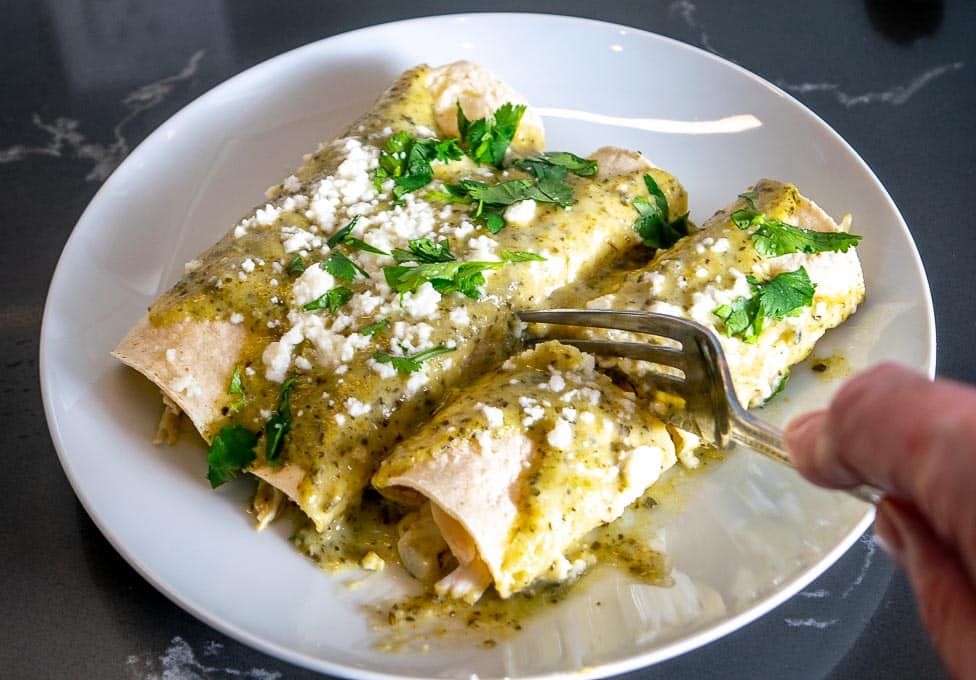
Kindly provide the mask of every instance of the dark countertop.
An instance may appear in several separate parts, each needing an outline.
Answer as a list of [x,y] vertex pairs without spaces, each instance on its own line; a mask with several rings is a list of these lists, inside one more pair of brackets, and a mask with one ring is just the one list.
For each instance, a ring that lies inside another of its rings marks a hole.
[[[472,3],[236,2],[54,0],[4,3],[0,71],[0,192],[4,248],[0,252],[0,404],[9,421],[0,434],[6,463],[0,505],[0,676],[12,678],[305,678],[314,674],[249,649],[191,617],[150,586],[109,546],[76,499],[59,465],[44,419],[38,379],[38,341],[45,294],[61,248],[86,205],[120,160],[156,127],[190,101],[236,73],[293,47],[355,28],[408,17],[476,10],[512,11],[527,8],[511,2]],[[884,183],[910,226],[928,273],[936,310],[939,374],[976,384],[972,291],[976,290],[976,242],[970,202],[976,157],[976,5],[965,0],[789,3],[662,0],[658,2],[537,2],[530,9],[589,17],[636,26],[705,48],[783,87],[825,119],[858,151]],[[758,677],[848,677],[931,678],[945,675],[920,625],[910,590],[869,534],[806,590],[759,620],[709,646],[625,677],[639,678]]]

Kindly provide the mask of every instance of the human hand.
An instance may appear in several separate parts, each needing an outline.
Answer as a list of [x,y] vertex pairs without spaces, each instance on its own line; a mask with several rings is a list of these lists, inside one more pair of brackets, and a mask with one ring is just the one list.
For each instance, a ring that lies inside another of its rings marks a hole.
[[884,364],[854,377],[839,392],[826,410],[794,418],[785,431],[786,445],[800,473],[812,482],[829,488],[847,488],[866,483],[887,492],[877,509],[875,531],[883,547],[908,575],[919,602],[920,614],[935,646],[955,678],[976,678],[976,389],[946,380],[929,381],[925,376],[893,364]]

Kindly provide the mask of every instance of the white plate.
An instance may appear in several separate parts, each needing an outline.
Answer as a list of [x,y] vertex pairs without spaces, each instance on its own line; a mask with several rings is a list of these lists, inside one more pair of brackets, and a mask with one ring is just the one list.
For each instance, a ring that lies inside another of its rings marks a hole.
[[[746,451],[735,454],[705,477],[667,530],[668,550],[685,587],[666,590],[633,587],[612,576],[592,580],[566,603],[543,614],[516,637],[491,649],[464,643],[423,653],[379,654],[360,605],[387,590],[391,576],[375,576],[357,591],[322,573],[289,546],[280,533],[255,534],[244,508],[247,483],[210,491],[202,445],[188,442],[169,450],[150,445],[159,411],[156,389],[108,357],[111,349],[155,297],[179,278],[183,263],[209,245],[300,162],[300,157],[361,113],[392,78],[411,65],[470,59],[490,68],[545,110],[550,148],[585,152],[607,143],[636,148],[678,176],[689,190],[693,219],[700,221],[762,175],[792,181],[833,215],[854,214],[868,287],[868,301],[851,321],[827,338],[817,354],[843,353],[854,370],[888,358],[933,373],[934,318],[926,278],[904,222],[883,187],[856,153],[822,121],[781,91],[736,66],[697,49],[638,30],[584,20],[538,15],[471,15],[422,19],[373,27],[314,43],[254,67],[207,93],[178,113],[137,148],[105,184],[78,222],[59,263],[48,297],[41,344],[41,376],[47,417],[64,469],[87,511],[119,552],[146,578],[181,606],[217,629],[273,655],[322,671],[359,677],[538,676],[573,670],[583,678],[625,671],[682,653],[744,625],[794,594],[840,556],[866,527],[872,514],[855,500],[811,488],[794,475]],[[776,407],[763,413],[775,421],[826,403],[836,387],[801,369]]]

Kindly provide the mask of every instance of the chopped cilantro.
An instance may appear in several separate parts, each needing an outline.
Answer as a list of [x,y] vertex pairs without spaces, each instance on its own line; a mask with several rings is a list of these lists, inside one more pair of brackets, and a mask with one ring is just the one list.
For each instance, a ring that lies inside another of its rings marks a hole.
[[386,329],[389,324],[389,319],[383,319],[379,321],[362,328],[358,331],[361,336],[371,336]]
[[598,164],[596,160],[585,159],[568,152],[548,152],[536,157],[517,159],[512,165],[540,179],[563,179],[569,172],[581,177],[592,177],[598,172]]
[[223,427],[213,439],[208,454],[208,470],[207,477],[213,489],[236,477],[238,472],[249,466],[256,456],[254,449],[257,442],[257,435],[243,426],[237,425],[231,425]]
[[515,135],[526,106],[508,103],[504,104],[491,116],[473,121],[468,120],[458,101],[457,106],[457,120],[461,141],[461,145],[470,157],[480,164],[489,164],[501,168],[506,153]]
[[378,363],[391,363],[396,370],[400,373],[412,373],[420,370],[422,362],[441,354],[455,351],[456,347],[448,347],[444,345],[439,345],[430,349],[418,353],[411,356],[397,356],[378,351],[374,352],[373,357]]
[[330,249],[334,248],[339,245],[344,245],[356,250],[360,250],[381,255],[388,255],[390,254],[367,243],[362,240],[351,236],[351,232],[359,220],[358,214],[350,220],[345,226],[328,239],[327,244]]
[[367,272],[341,252],[334,251],[322,265],[326,270],[336,278],[345,281],[353,281],[357,275],[368,277]]
[[730,220],[740,229],[756,228],[750,235],[758,253],[767,257],[773,257],[794,253],[846,252],[849,248],[857,245],[863,237],[845,232],[824,232],[806,229],[788,224],[778,219],[767,219],[765,214],[757,211],[754,200],[757,196],[756,191],[738,195],[747,201],[749,208],[737,210],[731,213]]
[[427,185],[433,179],[432,160],[444,162],[460,159],[464,153],[456,139],[440,140],[433,139],[417,140],[405,131],[399,131],[389,138],[380,153],[379,164],[374,177],[378,191],[384,179],[392,178],[394,183],[393,191],[395,204],[401,202],[403,196]]
[[524,178],[493,184],[488,184],[474,180],[466,179],[457,184],[444,184],[445,192],[430,192],[428,198],[445,198],[452,202],[463,202],[475,204],[474,216],[481,219],[490,233],[498,233],[505,225],[503,213],[505,207],[521,201],[531,199],[538,202],[569,206],[573,204],[573,186],[564,180],[555,178],[535,179]]
[[482,272],[500,268],[508,263],[531,261],[541,261],[546,259],[532,253],[502,251],[501,260],[495,262],[463,261],[426,262],[412,266],[393,266],[384,268],[384,274],[389,285],[396,292],[401,294],[413,291],[428,281],[440,293],[460,292],[470,298],[480,299],[485,280]]
[[353,296],[353,292],[346,287],[338,286],[328,291],[319,297],[303,305],[304,311],[314,311],[327,308],[333,314],[343,305],[349,302]]
[[290,430],[291,425],[290,402],[290,394],[295,381],[295,376],[290,376],[285,381],[279,393],[279,403],[277,409],[266,422],[265,429],[266,461],[271,465],[277,465],[284,435]]
[[448,240],[435,241],[425,238],[408,241],[408,250],[398,248],[393,250],[392,256],[399,263],[406,262],[429,263],[448,262],[457,259],[450,251]]
[[764,400],[760,406],[764,407],[768,404],[778,395],[783,392],[787,385],[791,376],[791,370],[786,370],[777,383],[770,395]]
[[798,314],[801,309],[812,304],[815,287],[804,267],[793,271],[781,273],[761,285],[752,275],[747,277],[754,294],[750,297],[738,297],[730,303],[716,308],[713,313],[725,322],[725,334],[730,337],[739,337],[747,343],[755,343],[763,328],[765,319],[780,319]]
[[641,196],[635,198],[633,204],[639,215],[634,225],[635,230],[641,238],[645,246],[656,249],[669,248],[683,236],[687,236],[689,226],[687,213],[671,221],[667,199],[651,175],[644,175],[644,183],[652,200],[650,201]]
[[228,394],[238,397],[231,405],[230,409],[235,412],[241,409],[246,401],[246,397],[240,373],[240,365],[235,365],[228,389]]
[[301,255],[295,255],[286,266],[286,271],[290,274],[296,275],[305,272],[305,264]]

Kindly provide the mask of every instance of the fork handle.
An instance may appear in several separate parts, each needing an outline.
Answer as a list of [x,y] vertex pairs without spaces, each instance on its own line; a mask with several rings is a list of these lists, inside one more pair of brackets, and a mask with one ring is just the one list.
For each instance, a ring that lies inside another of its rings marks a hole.
[[[757,419],[752,417],[747,413],[741,413],[738,422],[731,423],[731,437],[735,442],[753,449],[758,452],[790,467],[795,468],[785,448],[782,431]],[[861,485],[844,490],[847,494],[872,505],[876,505],[884,495],[884,492],[870,485]]]

